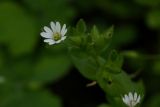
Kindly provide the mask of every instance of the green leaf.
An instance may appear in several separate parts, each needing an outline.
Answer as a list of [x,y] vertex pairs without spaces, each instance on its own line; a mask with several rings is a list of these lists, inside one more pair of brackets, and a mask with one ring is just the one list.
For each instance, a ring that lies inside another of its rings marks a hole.
[[35,74],[33,78],[33,82],[44,83],[50,81],[55,81],[59,79],[65,75],[66,74],[67,74],[71,65],[70,61],[66,55],[61,54],[57,55],[58,54],[48,55],[44,54],[43,57],[41,57],[35,66]]
[[106,62],[105,66],[107,69],[111,69],[109,71],[113,72],[111,73],[116,73],[121,72],[121,68],[123,64],[123,57],[120,55],[114,50],[113,49],[110,53],[110,54],[107,61]]
[[146,107],[159,107],[160,105],[160,94],[155,94],[157,95],[152,95],[148,101],[146,101]]
[[[96,49],[94,50],[96,54],[97,53],[99,54],[107,50],[109,46],[110,42],[111,44],[111,40],[113,33],[113,26],[108,29],[102,34],[100,34],[97,28],[95,27],[97,26],[93,26],[93,27],[90,34],[91,38],[90,36],[91,41],[90,39],[91,43],[90,43],[92,46],[92,48]],[[87,42],[89,43],[89,41]]]
[[0,69],[2,69],[4,61],[3,54],[1,53],[1,49],[0,52]]
[[160,75],[160,61],[156,60],[158,61],[155,61],[152,67],[153,71],[153,73],[157,74],[155,75]]
[[30,80],[33,74],[33,65],[34,65],[32,61],[34,61],[29,58],[30,57],[27,57],[22,59],[11,61],[9,63],[8,62],[6,66],[5,64],[3,68],[0,72],[0,75],[4,76],[6,80],[6,83],[13,84],[20,84],[18,85],[23,86],[27,84]]
[[56,96],[55,95],[51,95],[51,93],[40,91],[36,91],[38,92],[14,92],[5,97],[3,100],[1,100],[0,106],[3,107],[62,107],[60,99]]
[[103,33],[105,34],[103,34],[105,39],[109,39],[112,38],[113,34],[114,26],[112,26]]
[[69,50],[71,58],[76,67],[83,76],[89,79],[94,80],[96,79],[96,74],[98,69],[97,62],[96,64],[95,59],[92,58],[92,56],[86,53],[82,50],[81,50],[74,48],[70,48],[70,50]]
[[23,0],[26,6],[27,5],[30,10],[33,10],[31,11],[35,13],[33,14],[39,14],[40,11],[42,15],[43,16],[39,16],[42,17],[37,19],[41,22],[39,23],[46,22],[42,24],[50,23],[48,22],[52,20],[54,21],[58,21],[67,23],[68,22],[72,21],[74,16],[75,16],[76,12],[75,14],[75,9],[70,6],[71,5],[67,2],[69,1],[63,0]]
[[129,25],[120,25],[122,26],[117,26],[114,31],[115,31],[114,34],[113,39],[112,37],[112,42],[111,46],[114,47],[118,47],[125,46],[129,44],[134,42],[136,40],[137,34],[137,28],[133,26]]
[[124,107],[124,103],[122,101],[122,95],[127,94],[130,92],[136,92],[141,95],[141,96],[143,100],[144,92],[144,87],[142,83],[143,82],[136,83],[132,82],[129,76],[123,71],[119,73],[116,74],[109,71],[108,70],[110,69],[102,69],[101,72],[98,72],[97,77],[97,81],[101,88],[105,91],[106,95],[107,98],[110,104],[114,107]]
[[96,26],[94,25],[91,31],[91,35],[94,43],[98,38],[99,40],[99,32]]
[[160,28],[160,19],[159,21],[160,17],[160,9],[158,9],[150,11],[146,17],[146,21],[149,27],[153,28],[158,29]]
[[87,28],[86,29],[85,21],[84,23],[83,19],[80,19],[77,24],[76,27],[77,31],[79,31],[81,33],[85,33]]
[[4,2],[0,4],[0,23],[0,42],[5,44],[9,49],[12,54],[17,56],[20,55],[32,52],[35,46],[37,39],[35,22],[33,18],[18,5],[14,3],[8,2]]

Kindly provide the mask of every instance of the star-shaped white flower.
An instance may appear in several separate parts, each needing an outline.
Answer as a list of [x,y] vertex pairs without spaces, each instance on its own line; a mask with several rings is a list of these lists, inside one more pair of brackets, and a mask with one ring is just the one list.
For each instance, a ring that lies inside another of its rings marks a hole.
[[66,36],[65,35],[67,31],[66,26],[66,24],[63,25],[61,29],[61,26],[59,22],[53,23],[55,22],[50,22],[50,24],[51,28],[50,28],[46,26],[44,26],[44,32],[41,32],[40,35],[45,38],[44,41],[45,42],[46,42],[50,45],[56,44],[61,42],[62,41],[66,39]]
[[130,91],[127,96],[127,94],[124,95],[124,97],[122,97],[123,102],[129,107],[135,107],[139,102],[140,104],[140,99],[141,99],[140,95],[137,95],[136,91],[133,95]]

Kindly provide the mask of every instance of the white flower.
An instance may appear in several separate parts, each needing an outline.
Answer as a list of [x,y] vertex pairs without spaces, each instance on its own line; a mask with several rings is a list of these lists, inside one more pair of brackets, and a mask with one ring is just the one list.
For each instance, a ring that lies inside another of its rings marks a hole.
[[138,96],[136,92],[135,91],[134,96],[130,91],[127,96],[127,94],[124,95],[124,97],[122,97],[123,102],[129,107],[134,107],[139,103],[141,98],[139,94]]
[[59,22],[53,23],[55,22],[50,22],[50,24],[51,28],[50,28],[46,26],[44,26],[44,32],[41,32],[40,35],[45,38],[44,42],[46,42],[50,45],[56,44],[61,42],[62,41],[66,39],[66,36],[65,35],[67,31],[66,26],[66,25],[65,23],[61,29],[61,26]]

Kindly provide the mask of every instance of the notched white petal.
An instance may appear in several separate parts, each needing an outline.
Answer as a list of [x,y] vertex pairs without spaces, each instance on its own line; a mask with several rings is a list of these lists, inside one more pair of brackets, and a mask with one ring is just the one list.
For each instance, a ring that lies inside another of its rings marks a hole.
[[55,41],[51,40],[53,41],[49,42],[49,45],[51,45],[55,44]]
[[45,39],[44,42],[52,42],[54,40],[50,39]]
[[59,43],[63,40],[57,40],[59,41],[55,41],[55,43]]
[[141,98],[140,95],[139,95],[137,99],[138,104],[139,103]]
[[65,32],[66,28],[66,24],[64,24],[61,30],[61,34]]
[[40,35],[45,38],[51,38],[52,36],[50,33],[42,32],[41,31]]
[[50,25],[51,27],[53,32],[56,32],[56,26],[54,22],[51,22]]
[[66,36],[64,36],[60,39],[63,40],[67,39],[66,38]]
[[45,26],[44,29],[47,33],[52,33],[52,31],[49,27]]
[[133,96],[131,92],[129,92],[129,99],[132,100],[133,100]]
[[56,31],[59,32],[60,32],[61,26],[59,22],[56,22]]
[[137,93],[135,91],[134,96],[134,101],[136,101],[137,97]]
[[65,30],[60,33],[64,36],[66,34],[67,30],[66,28]]

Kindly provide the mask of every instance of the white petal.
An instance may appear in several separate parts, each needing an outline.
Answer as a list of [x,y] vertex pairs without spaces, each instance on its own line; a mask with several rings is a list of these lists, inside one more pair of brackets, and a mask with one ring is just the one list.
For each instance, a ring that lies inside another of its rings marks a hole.
[[59,41],[55,41],[55,43],[59,43],[63,40],[57,40]]
[[66,38],[66,36],[64,36],[60,39],[63,40],[67,39]]
[[127,105],[130,103],[129,98],[127,95],[125,95],[124,100]]
[[137,99],[137,93],[135,91],[134,96],[134,101],[138,100]]
[[137,103],[139,103],[141,98],[140,95],[139,95],[137,99]]
[[60,23],[58,22],[56,22],[56,31],[60,33],[61,27]]
[[64,24],[61,30],[61,34],[65,34],[64,33],[66,29],[66,24]]
[[50,25],[51,27],[53,32],[56,32],[56,27],[54,22],[51,22]]
[[131,92],[129,92],[129,100],[132,101],[133,100],[133,96]]
[[54,40],[50,39],[45,39],[44,42],[52,42]]
[[67,30],[66,28],[65,30],[61,31],[61,35],[64,36],[66,34]]
[[56,44],[55,43],[55,41],[51,39],[45,39],[44,42],[46,42],[50,45]]
[[127,103],[125,102],[127,102],[125,98],[123,97],[122,99],[125,104]]
[[51,29],[49,27],[45,26],[44,29],[46,32],[51,34],[52,33],[53,33]]
[[55,44],[55,41],[51,41],[50,43],[49,41],[49,45],[51,45]]
[[50,33],[42,32],[41,31],[40,35],[45,38],[52,38],[52,35]]

